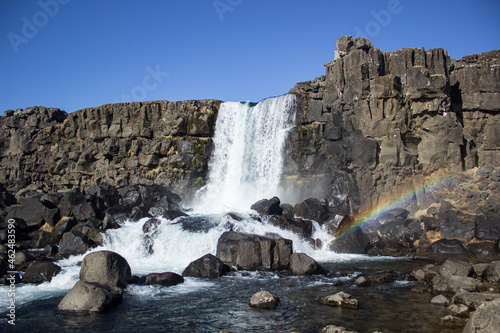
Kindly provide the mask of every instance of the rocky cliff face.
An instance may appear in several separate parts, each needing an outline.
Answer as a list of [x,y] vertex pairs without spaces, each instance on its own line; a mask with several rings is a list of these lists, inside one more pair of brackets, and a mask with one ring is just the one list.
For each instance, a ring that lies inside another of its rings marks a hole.
[[1,160],[0,175],[1,182],[16,189],[24,188],[31,183],[34,187],[58,190],[73,188],[86,188],[101,181],[105,181],[117,186],[130,184],[165,185],[184,193],[202,184],[207,168],[207,161],[211,151],[212,143],[211,139],[220,102],[214,100],[176,102],[158,101],[139,103],[114,104],[85,109],[69,114],[57,109],[38,107],[29,108],[22,110],[6,112],[5,117],[0,117],[0,156]]
[[[297,201],[310,197],[327,198],[340,214],[352,215],[419,184],[437,172],[444,173],[461,172],[475,167],[500,166],[500,50],[453,60],[444,49],[403,49],[392,52],[380,52],[368,39],[345,36],[338,39],[335,59],[326,64],[326,75],[307,82],[298,83],[290,92],[299,97],[296,121],[297,126],[289,141],[285,177],[291,185],[289,193],[296,193]],[[184,195],[197,189],[206,181],[208,160],[212,149],[212,138],[220,101],[205,100],[176,102],[161,101],[117,104],[85,109],[68,114],[58,109],[36,107],[15,111],[7,111],[0,119],[0,181],[15,191],[29,186],[53,190],[76,188],[84,189],[101,181],[117,186],[132,184],[162,184]]]
[[460,60],[452,60],[444,49],[403,49],[392,52],[381,52],[366,39],[343,36],[337,42],[337,51],[334,60],[326,64],[326,75],[307,82],[298,83],[290,92],[300,97],[299,109],[297,113],[297,129],[289,143],[288,170],[289,179],[296,184],[296,188],[316,196],[324,196],[350,214],[377,204],[383,198],[412,187],[438,170],[451,173],[476,167],[500,165],[500,51],[492,51],[479,55],[467,56]]

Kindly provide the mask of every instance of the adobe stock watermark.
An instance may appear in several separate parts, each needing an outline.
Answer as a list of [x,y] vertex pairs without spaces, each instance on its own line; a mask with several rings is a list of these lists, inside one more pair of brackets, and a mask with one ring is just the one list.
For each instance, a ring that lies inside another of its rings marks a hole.
[[36,37],[40,29],[46,26],[51,18],[54,18],[59,12],[60,6],[68,4],[71,0],[41,0],[37,2],[41,10],[36,11],[30,19],[24,15],[21,19],[22,23],[20,34],[13,32],[8,32],[7,37],[15,53],[19,53],[21,44],[28,44],[30,40]]
[[243,3],[243,0],[213,0],[212,4],[215,10],[218,15],[221,22],[224,21],[224,16],[226,12],[232,12],[235,8]]
[[121,94],[119,99],[113,101],[113,103],[119,103],[143,101],[146,100],[148,93],[158,88],[165,78],[169,76],[169,72],[162,72],[158,63],[154,69],[150,66],[147,66],[145,69],[147,73],[143,78],[141,84],[134,86],[128,94]]
[[[400,14],[404,10],[404,6],[402,5],[400,0],[389,0],[387,3],[386,9],[382,9],[378,11],[372,10],[370,11],[370,15],[375,19],[366,23],[363,30],[359,26],[353,27],[356,33],[355,37],[360,37],[371,38],[375,37],[380,34],[383,28],[387,27],[391,22],[394,15]],[[413,1],[411,0],[405,0],[408,1]]]

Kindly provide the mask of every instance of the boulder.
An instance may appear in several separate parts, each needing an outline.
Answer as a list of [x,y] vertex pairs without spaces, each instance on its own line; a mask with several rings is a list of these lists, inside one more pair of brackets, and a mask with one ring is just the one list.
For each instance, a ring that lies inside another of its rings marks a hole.
[[289,230],[305,238],[310,238],[312,234],[313,227],[312,226],[312,222],[308,220],[289,218],[282,215],[274,215],[269,217],[269,222],[273,225],[277,226],[285,230]]
[[486,276],[486,272],[489,265],[488,263],[475,263],[477,264],[473,264],[473,266],[474,274],[479,278],[483,278]]
[[275,296],[267,291],[260,291],[258,292],[252,296],[249,302],[249,306],[254,308],[269,309],[275,309],[278,305],[280,301],[279,297]]
[[141,194],[142,205],[148,209],[155,206],[162,207],[167,211],[171,210],[176,211],[182,212],[183,210],[181,203],[182,200],[179,195],[171,191],[166,187],[158,185],[148,186],[140,185],[139,188],[140,196]]
[[482,303],[477,309],[475,313],[471,316],[466,325],[462,333],[487,333],[500,332],[500,298],[492,301]]
[[447,316],[442,317],[439,322],[438,325],[442,327],[451,329],[456,328],[462,328],[465,324],[465,319],[450,315],[445,315]]
[[466,277],[472,276],[473,270],[473,266],[465,261],[460,261],[456,260],[448,259],[442,265],[439,270],[440,275],[447,277],[454,275]]
[[437,241],[430,245],[430,249],[431,249],[433,253],[440,255],[448,255],[467,256],[471,254],[469,249],[462,241],[455,239],[447,239],[443,238],[443,239]]
[[55,208],[50,208],[43,204],[39,199],[35,198],[31,198],[23,202],[22,206],[13,207],[8,213],[5,219],[7,220],[11,219],[20,220],[24,221],[27,227],[31,229],[37,229],[46,223],[53,227],[59,219],[59,209]]
[[201,278],[217,278],[222,276],[226,274],[230,271],[230,267],[223,262],[223,261],[211,254],[207,254],[202,257],[190,263],[183,272],[182,275],[185,276]]
[[470,292],[463,289],[458,290],[450,301],[455,304],[462,304],[466,306],[472,310],[476,310],[483,302],[487,301],[491,301],[500,298],[500,294],[488,293]]
[[96,197],[102,200],[104,204],[103,208],[107,208],[119,204],[120,199],[120,195],[117,189],[111,185],[102,181],[99,185],[92,185],[86,190],[86,194],[92,196]]
[[290,257],[292,253],[292,241],[278,236],[269,237],[233,232],[224,232],[218,240],[217,249],[217,257],[225,263],[229,265],[235,266],[240,269],[249,270],[271,270],[275,271],[288,269],[290,264]]
[[449,312],[453,315],[459,317],[468,317],[470,311],[468,307],[462,304],[452,304],[447,307],[448,312]]
[[320,330],[319,333],[356,333],[355,331],[351,331],[346,329],[345,327],[333,325],[328,325]]
[[339,253],[366,254],[371,247],[372,247],[369,239],[363,232],[359,227],[355,227],[352,231],[349,231],[341,236],[334,239],[330,246],[330,250]]
[[86,203],[87,201],[85,197],[80,191],[75,189],[69,192],[64,193],[62,197],[59,202],[58,206],[60,210],[61,217],[66,216],[73,216],[73,208],[74,206],[79,204]]
[[137,185],[128,185],[118,189],[118,191],[121,197],[119,200],[119,204],[128,207],[133,207],[137,206],[142,203],[141,202],[141,194]]
[[148,211],[148,214],[153,217],[158,218],[162,217],[169,220],[173,220],[179,217],[187,216],[189,215],[185,213],[180,211],[170,210],[162,206],[153,206],[155,207],[151,207]]
[[344,292],[339,292],[337,293],[323,298],[319,298],[318,301],[322,304],[332,306],[333,306],[356,309],[360,306],[358,300],[351,298],[351,295]]
[[438,295],[431,299],[430,303],[432,304],[444,306],[448,306],[450,304],[450,300],[446,297],[443,295]]
[[370,283],[366,277],[361,276],[355,280],[354,284],[359,287],[366,287],[370,285]]
[[299,203],[294,206],[294,211],[296,216],[311,220],[317,221],[319,224],[323,223],[327,220],[329,216],[328,205],[326,201],[315,198],[310,198]]
[[95,246],[95,243],[90,240],[84,235],[78,231],[71,231],[64,233],[59,244],[59,252],[62,256],[67,258],[72,255],[77,255],[86,253],[89,249]]
[[373,274],[368,276],[367,279],[369,283],[378,284],[385,283],[389,283],[394,281],[393,275],[391,273],[387,272],[383,273],[379,273]]
[[54,276],[55,276],[61,271],[61,267],[51,262],[35,262],[29,266],[26,270],[22,278],[22,282],[27,283],[39,284],[45,282],[50,282]]
[[91,283],[83,281],[78,281],[70,291],[65,296],[58,305],[58,309],[64,311],[78,311],[101,312],[107,311],[113,308],[121,302],[123,297],[123,290],[117,287],[95,283]]
[[278,197],[274,197],[270,199],[264,199],[260,200],[252,205],[250,208],[254,210],[260,214],[267,215],[281,215],[283,211],[283,209],[280,205],[280,200]]
[[500,280],[500,261],[494,261],[490,263],[489,264],[486,270],[486,277],[488,281],[493,282],[499,282]]
[[476,234],[477,238],[483,240],[498,241],[500,238],[500,217],[497,215],[490,214],[486,214],[481,216],[477,219],[477,223]]
[[81,265],[80,276],[80,280],[88,282],[102,283],[123,288],[127,286],[127,282],[131,279],[131,269],[126,259],[114,252],[104,250],[106,251],[99,251],[90,253],[84,257]]
[[491,242],[483,242],[479,243],[472,243],[468,244],[468,248],[469,248],[472,254],[480,259],[489,260],[496,258],[499,258],[499,253],[498,248],[495,243]]
[[72,208],[72,212],[77,221],[85,221],[90,219],[96,217],[96,212],[94,206],[89,202],[85,202],[74,205]]
[[150,218],[143,224],[143,228],[142,229],[144,233],[153,233],[157,230],[161,223],[161,220],[156,218]]
[[429,281],[433,279],[435,277],[439,275],[438,270],[438,268],[434,265],[430,264],[425,266],[421,269],[415,270],[417,271],[412,272],[412,276],[416,278],[419,281]]
[[172,272],[166,272],[162,273],[151,273],[146,276],[145,281],[145,285],[151,285],[172,286],[183,283],[184,282],[184,278],[180,275]]
[[432,279],[432,290],[437,293],[456,293],[458,290],[463,289],[467,291],[476,291],[478,286],[478,282],[474,279],[469,277],[462,277],[453,275],[449,277],[437,276]]
[[295,275],[306,275],[323,274],[325,271],[323,267],[317,263],[314,259],[303,253],[293,253],[290,257],[290,268],[291,272]]

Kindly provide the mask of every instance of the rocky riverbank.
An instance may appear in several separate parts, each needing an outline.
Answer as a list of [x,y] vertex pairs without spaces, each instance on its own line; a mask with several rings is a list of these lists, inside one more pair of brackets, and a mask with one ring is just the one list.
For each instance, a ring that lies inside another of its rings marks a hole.
[[[440,223],[428,223],[429,215],[411,217],[406,209],[395,209],[377,219],[367,228],[354,227],[356,231],[346,234],[342,233],[355,218],[336,214],[333,207],[325,206],[325,201],[311,198],[293,206],[281,203],[278,198],[264,199],[252,205],[254,219],[294,232],[314,246],[328,246],[337,251],[353,253],[360,249],[359,253],[410,255],[425,262],[420,268],[407,275],[391,271],[374,272],[350,277],[349,272],[336,271],[328,272],[312,258],[302,253],[294,253],[292,241],[276,235],[261,236],[228,231],[219,238],[216,255],[208,254],[192,262],[181,275],[173,272],[158,272],[140,276],[134,275],[125,259],[119,254],[108,251],[93,252],[85,257],[80,268],[80,280],[60,303],[59,310],[105,312],[121,304],[127,284],[172,286],[184,282],[185,277],[208,279],[219,278],[235,270],[254,271],[273,271],[285,275],[321,275],[337,281],[337,294],[315,296],[322,304],[353,308],[359,308],[359,301],[349,296],[349,288],[391,283],[397,280],[416,281],[416,291],[436,294],[431,303],[447,306],[448,315],[442,317],[439,326],[455,329],[467,325],[480,325],[496,305],[495,299],[500,296],[500,274],[498,252],[498,239],[493,229],[486,232],[480,223],[482,218],[474,217],[471,239],[445,237],[450,219],[441,217],[457,216],[460,200],[456,197],[455,206],[442,204],[432,211]],[[63,258],[84,253],[103,243],[103,235],[108,230],[120,227],[126,219],[148,218],[143,227],[144,248],[152,251],[151,242],[163,218],[174,220],[188,217],[189,211],[185,212],[180,196],[161,186],[149,186],[141,185],[116,188],[105,183],[81,191],[47,193],[32,191],[20,191],[15,195],[3,188],[1,206],[6,222],[2,224],[1,236],[3,241],[7,241],[10,220],[15,226],[17,241],[13,258],[7,247],[2,247],[2,281],[6,284],[13,283],[8,264],[12,262],[18,271],[25,273],[14,277],[16,283],[39,284],[53,279],[61,270],[56,261]],[[314,222],[338,237],[330,244],[321,244],[319,240],[311,237]],[[495,171],[480,169],[475,171],[474,176],[498,182]],[[419,232],[411,234],[408,226],[420,226]],[[432,232],[435,241],[425,241],[427,233]],[[233,221],[235,227],[241,218],[234,214]],[[474,182],[469,181],[467,186],[474,188]],[[288,295],[275,295],[283,300]],[[465,230],[455,227],[455,233]],[[481,239],[486,236],[497,241]],[[456,191],[460,193],[463,189],[457,186]],[[426,230],[426,224],[435,228]],[[280,305],[274,300],[273,307]],[[490,204],[491,213],[496,212]],[[491,189],[489,184],[482,189]],[[464,197],[472,198],[467,192]],[[393,231],[385,232],[390,227]]]

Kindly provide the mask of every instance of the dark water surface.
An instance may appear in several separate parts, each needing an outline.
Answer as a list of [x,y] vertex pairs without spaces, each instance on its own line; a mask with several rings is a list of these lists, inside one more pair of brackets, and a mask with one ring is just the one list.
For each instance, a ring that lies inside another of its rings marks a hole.
[[[439,319],[447,314],[445,308],[430,304],[431,294],[412,291],[416,283],[405,281],[400,281],[360,288],[352,285],[358,273],[368,274],[393,269],[395,277],[402,279],[413,269],[423,266],[422,262],[418,263],[401,260],[389,260],[375,261],[371,260],[337,264],[323,264],[333,273],[328,276],[299,277],[257,272],[239,272],[229,276],[213,280],[187,279],[186,284],[173,287],[129,286],[120,305],[106,314],[80,314],[59,312],[56,307],[64,294],[59,294],[52,298],[33,302],[18,308],[16,326],[7,325],[5,317],[1,319],[2,331],[15,332],[218,332],[223,329],[235,332],[317,332],[326,325],[339,325],[358,332],[459,332],[463,330],[446,330],[438,326]],[[360,301],[360,306],[358,310],[332,307],[319,304],[315,298],[329,295],[341,291],[347,292]],[[267,290],[280,297],[281,302],[275,310],[250,309],[248,302],[252,295],[259,290]],[[339,278],[344,281],[344,286],[332,286]]]

